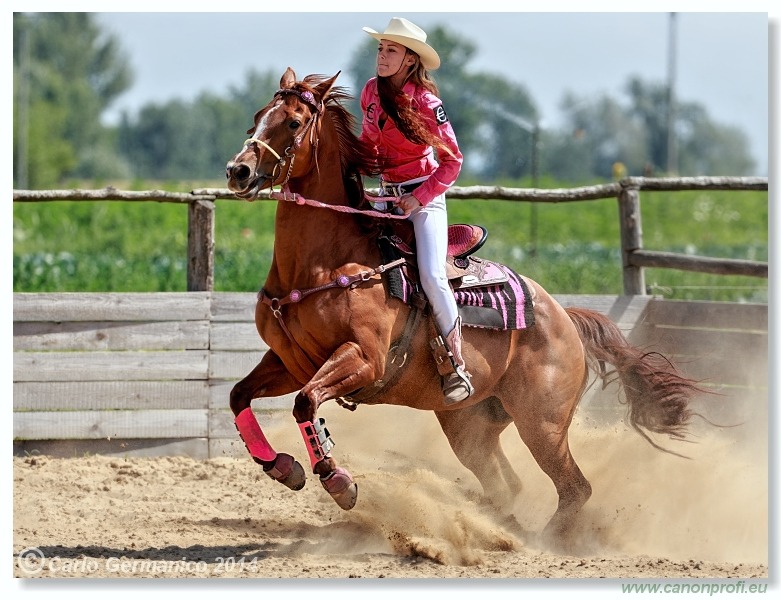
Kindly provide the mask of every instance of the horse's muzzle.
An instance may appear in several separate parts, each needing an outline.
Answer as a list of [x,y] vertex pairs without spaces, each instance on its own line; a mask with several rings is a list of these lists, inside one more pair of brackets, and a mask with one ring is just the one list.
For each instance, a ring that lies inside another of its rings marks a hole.
[[228,184],[228,188],[241,198],[246,198],[253,199],[257,197],[258,193],[265,183],[270,178],[255,174],[250,166],[245,163],[237,163],[229,162],[226,166],[226,176]]

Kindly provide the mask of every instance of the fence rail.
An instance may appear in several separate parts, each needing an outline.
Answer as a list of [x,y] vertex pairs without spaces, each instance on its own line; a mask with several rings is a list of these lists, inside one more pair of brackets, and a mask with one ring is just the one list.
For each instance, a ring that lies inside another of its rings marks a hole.
[[[448,199],[475,200],[500,200],[545,203],[569,202],[616,198],[619,210],[624,295],[646,295],[644,268],[652,267],[683,270],[725,275],[741,275],[768,279],[768,266],[766,262],[693,256],[653,251],[643,249],[640,191],[732,190],[737,191],[768,191],[768,179],[763,177],[695,177],[661,178],[628,177],[620,181],[606,184],[565,189],[541,189],[507,188],[496,186],[453,186],[448,193]],[[175,193],[158,190],[140,191],[121,191],[111,187],[99,190],[13,190],[13,202],[80,201],[147,201],[188,204],[188,252],[187,291],[214,291],[214,275],[215,201],[220,200],[246,202],[226,189],[209,188],[197,189],[189,193]],[[268,190],[260,194],[260,199],[269,199]]]

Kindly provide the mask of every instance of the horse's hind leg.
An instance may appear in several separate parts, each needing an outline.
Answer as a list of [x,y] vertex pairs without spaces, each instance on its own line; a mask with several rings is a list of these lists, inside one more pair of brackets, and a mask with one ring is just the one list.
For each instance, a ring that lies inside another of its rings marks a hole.
[[[571,392],[562,396],[562,391],[549,390],[547,394],[537,394],[537,404],[527,400],[513,416],[517,430],[541,469],[551,478],[559,497],[557,509],[544,531],[545,535],[561,535],[569,529],[573,519],[591,495],[591,487],[572,456],[568,441],[568,430],[580,393]],[[545,402],[539,402],[539,398],[544,398]]]
[[276,452],[266,438],[251,408],[251,403],[254,398],[279,396],[295,391],[299,386],[286,370],[277,356],[270,349],[264,355],[260,363],[243,379],[232,388],[230,396],[230,406],[235,418],[235,425],[253,460],[261,465],[268,476],[282,483],[290,489],[298,490],[304,487],[306,478],[303,468],[290,454]]
[[460,462],[476,476],[482,487],[486,498],[500,505],[509,502],[517,496],[521,489],[521,482],[504,453],[499,442],[500,433],[513,421],[496,397],[490,397],[481,402],[463,409],[439,411],[435,413],[452,449]]

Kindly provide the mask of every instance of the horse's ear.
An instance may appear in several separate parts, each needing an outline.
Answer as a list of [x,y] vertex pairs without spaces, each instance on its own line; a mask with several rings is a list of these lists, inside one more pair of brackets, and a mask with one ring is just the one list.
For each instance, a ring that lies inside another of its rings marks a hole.
[[255,113],[253,120],[254,126],[247,130],[246,134],[252,135],[255,133],[259,119],[260,114],[262,111],[260,110]]
[[332,77],[324,81],[319,84],[314,88],[321,102],[325,100],[327,96],[341,72],[340,70]]
[[281,78],[280,83],[280,89],[288,89],[292,88],[296,81],[296,75],[292,68],[288,67]]

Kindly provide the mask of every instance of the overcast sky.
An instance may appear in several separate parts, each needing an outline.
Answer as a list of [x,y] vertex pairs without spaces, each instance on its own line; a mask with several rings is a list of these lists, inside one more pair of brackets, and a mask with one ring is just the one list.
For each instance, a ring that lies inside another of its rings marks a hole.
[[[543,127],[555,127],[562,121],[558,106],[566,91],[590,97],[605,94],[624,101],[623,89],[630,76],[639,76],[646,82],[667,83],[669,73],[670,31],[675,31],[675,90],[679,101],[701,103],[715,122],[739,127],[747,134],[760,176],[768,173],[768,12],[677,12],[671,29],[670,12],[644,12],[451,12],[427,13],[395,10],[391,12],[221,12],[213,13],[155,12],[118,12],[98,14],[99,22],[120,39],[135,72],[135,84],[117,100],[107,118],[114,123],[122,110],[133,114],[146,102],[162,103],[177,98],[190,101],[203,91],[223,93],[231,86],[242,87],[250,68],[263,73],[291,66],[300,74],[344,72],[342,83],[355,94],[358,90],[346,70],[354,51],[369,37],[361,30],[364,25],[382,32],[391,16],[405,16],[426,29],[440,24],[478,46],[470,70],[494,72],[525,86],[540,109]],[[748,0],[743,10],[759,10]]]

